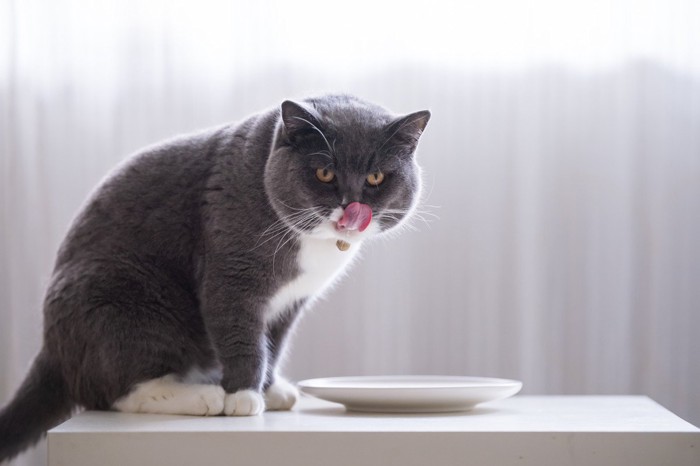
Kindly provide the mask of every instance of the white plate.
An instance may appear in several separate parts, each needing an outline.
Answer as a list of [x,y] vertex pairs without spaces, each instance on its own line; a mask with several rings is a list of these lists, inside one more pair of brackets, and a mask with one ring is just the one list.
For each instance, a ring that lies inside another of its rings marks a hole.
[[522,381],[492,378],[453,376],[370,376],[366,377],[343,377],[310,379],[297,383],[302,392],[329,401],[344,404],[349,411],[412,413],[444,412],[467,411],[480,403],[507,398],[519,392],[522,387]]

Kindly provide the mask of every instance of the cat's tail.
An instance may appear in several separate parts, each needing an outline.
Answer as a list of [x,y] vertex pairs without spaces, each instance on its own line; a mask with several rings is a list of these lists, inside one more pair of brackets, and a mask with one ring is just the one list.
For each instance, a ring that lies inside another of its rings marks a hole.
[[73,405],[68,396],[66,386],[58,367],[53,364],[45,351],[42,351],[35,360],[26,378],[11,401],[0,412],[0,463],[8,460],[17,455],[37,442],[42,438],[45,432],[70,416]]

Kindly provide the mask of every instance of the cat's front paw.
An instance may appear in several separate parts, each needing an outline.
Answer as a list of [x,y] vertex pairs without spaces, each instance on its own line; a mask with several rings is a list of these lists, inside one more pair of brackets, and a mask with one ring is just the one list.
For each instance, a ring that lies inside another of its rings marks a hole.
[[238,390],[238,392],[226,394],[224,405],[224,413],[229,416],[251,416],[261,414],[265,409],[265,402],[261,394],[253,390],[245,389],[247,390]]
[[273,384],[269,386],[265,393],[265,400],[268,410],[289,410],[293,407],[297,400],[299,395],[297,388],[288,381],[282,378],[277,378]]

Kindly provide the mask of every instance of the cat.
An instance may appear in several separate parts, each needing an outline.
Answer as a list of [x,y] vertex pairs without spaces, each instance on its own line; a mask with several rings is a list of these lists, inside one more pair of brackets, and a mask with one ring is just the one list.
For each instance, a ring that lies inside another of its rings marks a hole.
[[101,183],[73,222],[59,250],[44,304],[44,344],[13,400],[0,413],[0,460],[11,458],[40,439],[46,431],[69,417],[76,408],[151,413],[198,415],[256,415],[266,410],[291,410],[298,396],[295,386],[280,376],[278,368],[290,330],[300,315],[351,263],[365,240],[402,227],[419,203],[421,188],[420,169],[415,159],[416,147],[430,117],[429,110],[398,116],[379,106],[348,95],[329,95],[297,101],[288,101],[236,124],[229,124],[146,148],[128,159]]

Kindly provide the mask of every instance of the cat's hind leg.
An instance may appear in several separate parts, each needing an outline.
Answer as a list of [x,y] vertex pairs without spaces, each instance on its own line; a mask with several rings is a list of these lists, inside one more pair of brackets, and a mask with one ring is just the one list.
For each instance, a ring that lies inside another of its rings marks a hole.
[[171,414],[207,416],[220,415],[224,410],[225,391],[221,386],[212,384],[194,384],[181,382],[173,375],[166,376],[139,383],[126,395],[114,402],[112,408],[118,411],[132,413]]

